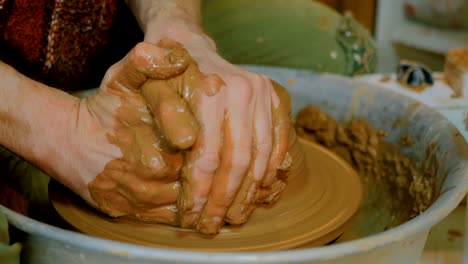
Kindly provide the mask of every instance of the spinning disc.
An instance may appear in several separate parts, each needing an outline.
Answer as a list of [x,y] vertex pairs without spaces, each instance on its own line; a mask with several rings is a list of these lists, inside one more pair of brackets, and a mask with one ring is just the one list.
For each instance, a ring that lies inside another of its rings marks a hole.
[[290,170],[298,172],[290,178],[287,186],[278,202],[271,206],[257,208],[244,225],[223,227],[220,233],[214,237],[206,237],[194,231],[165,225],[143,223],[122,219],[112,219],[99,213],[69,191],[50,184],[49,193],[51,202],[59,214],[68,222],[82,232],[93,236],[137,244],[165,248],[175,248],[189,250],[218,251],[237,251],[274,250],[294,248],[302,246],[317,246],[325,244],[333,240],[343,233],[359,207],[362,196],[362,192],[360,180],[357,174],[352,168],[333,153],[315,144],[299,139],[296,154],[291,154],[297,158],[305,157],[304,163],[295,161],[294,164],[306,164]]

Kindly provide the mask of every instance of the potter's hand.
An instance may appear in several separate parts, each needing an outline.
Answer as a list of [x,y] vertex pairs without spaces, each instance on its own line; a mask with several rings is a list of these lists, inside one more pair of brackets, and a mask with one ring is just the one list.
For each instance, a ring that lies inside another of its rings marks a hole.
[[68,184],[92,205],[112,216],[126,216],[146,221],[177,224],[176,203],[179,192],[178,172],[182,165],[182,155],[175,150],[190,148],[196,137],[198,126],[190,111],[186,111],[186,104],[174,91],[163,86],[156,87],[144,85],[149,77],[154,80],[165,80],[185,71],[189,60],[187,52],[180,52],[146,43],[140,43],[123,59],[108,70],[97,93],[81,101],[76,130],[76,143],[80,154],[77,161],[82,167],[79,182]]
[[[182,226],[196,229],[204,233],[217,233],[226,220],[236,225],[245,222],[260,200],[260,193],[264,194],[262,198],[268,201],[273,201],[284,187],[285,182],[277,180],[277,172],[285,157],[288,146],[288,135],[290,126],[289,105],[289,97],[285,92],[285,100],[281,101],[270,80],[264,76],[248,72],[227,62],[218,55],[210,42],[204,42],[202,38],[194,38],[201,41],[182,43],[196,62],[202,74],[198,77],[199,73],[195,65],[189,67],[183,79],[175,81],[172,85],[184,98],[200,124],[199,136],[191,150],[186,154],[186,162],[182,175],[182,192],[178,204]],[[197,82],[190,84],[198,78],[205,80],[205,90],[213,91],[211,94],[197,92]],[[161,43],[170,43],[166,39]]]
[[[155,43],[168,37],[182,44],[198,64],[202,73],[209,79],[207,87],[217,87],[221,78],[222,88],[214,95],[192,96],[190,92],[182,94],[189,104],[201,127],[196,143],[186,157],[187,164],[182,171],[182,194],[179,198],[178,203],[182,226],[196,228],[205,233],[216,233],[226,220],[232,223],[243,223],[254,207],[257,201],[273,201],[284,186],[278,179],[277,169],[283,162],[288,146],[288,135],[290,123],[288,106],[289,98],[281,102],[279,97],[266,77],[248,72],[230,64],[218,55],[213,41],[203,32],[201,24],[202,16],[199,0],[182,0],[160,1],[126,0],[144,32],[146,42]],[[187,92],[191,89],[181,89]],[[263,191],[258,190],[263,185]],[[247,49],[240,52],[249,52]]]

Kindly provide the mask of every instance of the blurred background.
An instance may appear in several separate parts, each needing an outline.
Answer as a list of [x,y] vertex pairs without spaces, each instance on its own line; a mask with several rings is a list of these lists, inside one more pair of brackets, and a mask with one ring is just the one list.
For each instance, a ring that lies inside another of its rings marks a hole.
[[[468,0],[318,0],[341,13],[350,11],[356,20],[362,24],[371,34],[376,41],[377,63],[376,73],[380,77],[369,78],[378,83],[380,78],[384,74],[394,73],[399,62],[403,59],[409,59],[426,65],[435,72],[443,72],[446,55],[450,49],[459,48],[468,48]],[[428,239],[420,264],[468,263],[468,209],[462,204],[445,220],[433,228]],[[445,103],[434,107],[458,125],[462,133],[468,130],[468,103],[466,95],[457,102],[445,97]],[[430,95],[436,100],[442,99],[434,92]],[[435,86],[441,87],[445,86],[444,82],[438,81]],[[396,89],[402,90],[394,84],[390,84]],[[465,81],[468,75],[465,67]],[[415,93],[414,98],[420,96]]]
[[346,0],[318,0],[340,12],[351,11],[356,19],[374,36],[377,44],[378,65],[377,72],[393,72],[400,59],[409,59],[418,61],[427,65],[435,71],[442,71],[445,55],[450,48],[468,47],[468,1],[464,0]]

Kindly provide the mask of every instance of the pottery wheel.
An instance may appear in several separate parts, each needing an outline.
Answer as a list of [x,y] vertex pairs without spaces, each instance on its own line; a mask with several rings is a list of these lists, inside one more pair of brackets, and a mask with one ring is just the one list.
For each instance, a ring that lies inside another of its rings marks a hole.
[[51,184],[49,188],[50,199],[57,212],[68,222],[83,233],[94,236],[119,241],[155,247],[191,250],[218,251],[243,251],[288,249],[306,246],[316,246],[323,245],[335,239],[343,233],[358,210],[362,196],[362,190],[359,176],[347,163],[334,154],[322,147],[299,138],[298,142],[304,153],[305,165],[295,177],[291,178],[279,201],[273,205],[257,208],[245,224],[240,226],[225,226],[217,236],[211,237],[204,236],[194,231],[165,225],[143,223],[122,219],[115,219],[107,217],[95,210],[69,191],[57,184]]

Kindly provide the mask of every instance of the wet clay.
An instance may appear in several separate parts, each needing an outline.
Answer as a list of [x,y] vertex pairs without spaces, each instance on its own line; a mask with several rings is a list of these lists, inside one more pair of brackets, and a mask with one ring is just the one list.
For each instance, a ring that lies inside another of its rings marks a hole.
[[223,84],[219,77],[202,74],[186,50],[179,44],[170,40],[162,40],[156,47],[146,44],[139,45],[126,57],[114,77],[107,86],[88,99],[88,108],[106,108],[99,105],[100,98],[116,98],[118,105],[115,111],[112,130],[107,132],[107,140],[121,151],[122,157],[109,161],[104,168],[88,186],[90,194],[97,208],[112,217],[129,217],[137,220],[178,225],[177,202],[181,192],[180,171],[184,164],[183,152],[181,150],[189,148],[196,140],[199,126],[188,106],[200,94],[213,96]]
[[[150,78],[141,72],[145,65],[141,58],[137,57],[133,63],[124,66],[121,73],[111,81],[107,90],[98,93],[107,93],[118,98],[120,105],[116,110],[113,130],[107,134],[108,141],[119,148],[123,157],[108,162],[102,172],[87,186],[96,208],[113,217],[124,217],[152,223],[161,223],[198,229],[205,233],[216,233],[218,229],[217,223],[207,224],[203,216],[197,221],[205,226],[196,226],[192,223],[187,223],[184,213],[193,209],[195,200],[192,190],[194,185],[212,185],[207,180],[194,179],[192,173],[193,161],[202,154],[189,148],[196,148],[202,143],[196,135],[206,129],[197,123],[199,96],[212,96],[218,93],[224,83],[216,74],[201,74],[197,64],[180,44],[169,40],[164,40],[157,45],[164,49],[159,59],[152,60],[150,64]],[[293,162],[288,154],[270,179],[271,183],[259,190],[266,196],[256,200],[258,193],[251,193],[252,186],[256,187],[262,183],[255,183],[249,175],[245,178],[233,204],[227,214],[226,221],[232,224],[243,224],[258,204],[275,202],[286,186],[287,170]],[[287,141],[290,124],[290,100],[289,95],[284,88],[280,89],[275,84],[280,100],[279,106],[273,106],[274,142]],[[285,152],[273,147],[273,155]],[[134,89],[135,83],[145,83],[140,87]],[[215,189],[218,194],[228,190]]]
[[[89,104],[95,103],[101,94],[106,93],[119,99],[120,105],[116,110],[113,130],[107,133],[107,138],[110,143],[117,146],[122,153],[122,157],[108,162],[103,171],[87,186],[97,208],[108,215],[115,217],[125,216],[143,221],[163,222],[170,224],[177,224],[176,210],[175,203],[179,194],[180,184],[178,177],[178,173],[183,164],[182,153],[171,150],[177,147],[184,147],[193,143],[198,128],[186,106],[181,99],[174,103],[177,93],[166,86],[164,80],[184,73],[191,64],[191,59],[187,52],[174,43],[163,43],[159,60],[151,61],[150,74],[157,80],[153,82],[144,81],[149,77],[139,69],[146,67],[136,53],[130,53],[130,62],[124,65],[119,74],[112,80],[106,90],[102,89],[88,100]],[[169,119],[175,116],[184,122],[177,132],[164,133]],[[146,83],[141,87],[134,88],[140,83]],[[158,89],[154,89],[154,84],[158,84]],[[167,109],[167,101],[172,108]],[[157,100],[162,97],[168,101]]]
[[142,245],[189,250],[218,251],[241,251],[274,250],[324,245],[340,236],[349,225],[360,205],[362,197],[362,191],[360,179],[355,170],[335,154],[316,144],[293,136],[291,140],[292,144],[289,153],[294,161],[289,169],[292,173],[287,185],[278,202],[270,206],[261,206],[256,209],[245,224],[233,226],[224,226],[216,237],[207,237],[193,230],[158,224],[149,224],[142,222],[129,221],[124,218],[112,219],[104,216],[86,204],[63,187],[50,186],[49,191],[52,203],[56,210],[65,220],[84,233],[94,236]]
[[[366,122],[361,119],[355,119],[343,125],[339,125],[335,120],[315,106],[310,106],[301,110],[298,114],[295,126],[299,136],[308,140],[321,144],[341,157],[357,170],[363,181],[375,180],[387,188],[392,195],[393,202],[398,208],[395,214],[407,214],[399,217],[406,220],[419,214],[431,205],[435,197],[434,183],[431,176],[417,169],[411,159],[403,155],[398,146],[387,143],[379,136],[386,136],[386,132],[376,131]],[[412,144],[412,137],[406,136],[401,139],[401,144],[406,147]]]

